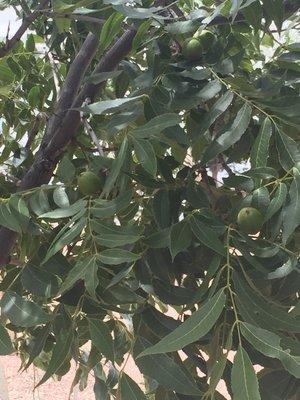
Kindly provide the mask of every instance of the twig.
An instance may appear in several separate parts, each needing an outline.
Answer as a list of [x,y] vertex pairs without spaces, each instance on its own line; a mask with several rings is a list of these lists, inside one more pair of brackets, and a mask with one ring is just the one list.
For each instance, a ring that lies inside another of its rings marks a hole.
[[32,13],[28,15],[24,18],[23,22],[17,31],[11,39],[7,39],[5,45],[0,48],[0,58],[2,58],[6,56],[10,51],[21,39],[23,35],[30,26],[40,15],[40,10],[44,9],[47,5],[49,2],[49,0],[45,0],[40,3],[40,4]]
[[105,20],[100,18],[90,16],[86,15],[77,14],[73,13],[58,13],[45,11],[41,11],[42,14],[46,16],[56,18],[62,18],[71,19],[77,21],[83,21],[98,24],[103,25],[105,22]]
[[[93,129],[89,123],[87,119],[84,115],[83,112],[80,112],[80,114],[81,120],[88,135],[89,135],[96,146],[100,155],[102,156],[104,155],[103,150],[95,133]],[[90,99],[86,99],[84,103],[83,102],[83,106],[89,104],[90,104]]]
[[47,56],[51,65],[53,77],[55,89],[56,91],[56,95],[58,99],[60,92],[60,87],[59,80],[58,78],[56,65],[52,54],[50,50],[47,54]]

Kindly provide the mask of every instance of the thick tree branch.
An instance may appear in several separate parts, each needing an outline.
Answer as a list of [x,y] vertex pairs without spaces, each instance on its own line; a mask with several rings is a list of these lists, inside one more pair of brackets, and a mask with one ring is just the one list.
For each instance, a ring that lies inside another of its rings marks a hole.
[[[55,155],[55,158],[59,157],[65,147],[74,136],[81,122],[80,119],[80,113],[74,109],[82,106],[86,99],[90,99],[91,102],[93,102],[97,93],[105,86],[106,82],[102,82],[98,84],[88,83],[84,85],[81,91],[75,100],[72,106],[72,110],[68,111],[64,119],[60,130],[58,130],[47,147],[46,152],[49,157]],[[122,59],[131,51],[132,43],[137,31],[133,29],[128,29],[122,36],[106,54],[98,64],[93,73],[95,74],[103,72],[108,72],[114,70]]]
[[[54,170],[68,143],[76,134],[81,122],[79,111],[72,110],[66,111],[70,108],[80,107],[86,98],[93,100],[98,92],[105,86],[105,82],[98,84],[85,84],[80,92],[76,97],[81,79],[92,59],[96,50],[98,42],[90,33],[70,68],[69,72],[61,92],[61,96],[55,109],[55,113],[49,122],[39,151],[33,164],[22,180],[20,186],[23,190],[42,185],[48,183],[52,176]],[[134,29],[130,29],[124,33],[120,39],[115,44],[105,55],[95,68],[94,73],[113,71],[122,59],[130,52],[133,39],[136,33]],[[5,228],[0,228],[0,266],[3,266],[9,262],[10,257],[10,253],[17,239],[17,234]]]
[[[54,114],[48,122],[40,148],[31,167],[20,182],[20,189],[26,190],[33,187],[37,187],[43,184],[48,183],[51,178],[57,162],[46,155],[45,150],[51,138],[59,127],[66,112],[71,106],[77,94],[83,77],[94,56],[98,46],[98,40],[93,34],[89,34],[71,65],[64,84],[62,88],[60,97],[55,108]],[[0,266],[6,265],[9,261],[9,256],[17,238],[17,234],[3,227],[0,230],[0,241],[1,245],[0,252]]]
[[7,40],[5,44],[0,49],[0,58],[2,58],[6,56],[10,51],[21,39],[23,35],[33,22],[41,15],[40,12],[42,10],[46,7],[49,2],[49,0],[45,0],[40,3],[40,5],[33,12],[25,17],[22,24],[12,38]]

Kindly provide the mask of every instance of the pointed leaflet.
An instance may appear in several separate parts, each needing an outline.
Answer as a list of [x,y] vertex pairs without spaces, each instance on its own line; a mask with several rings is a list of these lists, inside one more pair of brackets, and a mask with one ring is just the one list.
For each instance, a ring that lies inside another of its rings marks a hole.
[[91,338],[92,343],[99,351],[101,353],[110,361],[114,362],[114,351],[113,340],[110,332],[106,324],[102,321],[98,319],[88,319]]
[[97,256],[93,256],[83,259],[79,260],[71,270],[62,285],[59,291],[59,295],[63,293],[74,286],[74,285],[78,280],[83,279],[90,270],[93,269],[93,265],[97,262]]
[[269,118],[266,118],[262,124],[259,134],[256,139],[252,147],[250,159],[252,168],[262,167],[267,165],[267,161],[269,154],[269,142],[272,135],[272,124]]
[[0,225],[9,229],[16,232],[21,233],[22,229],[19,223],[10,209],[7,202],[0,199]]
[[47,314],[43,311],[41,307],[33,302],[24,299],[16,293],[11,291],[7,291],[4,295],[1,300],[1,309],[3,314],[7,316],[14,325],[24,327],[30,327],[46,323],[53,319],[52,315]]
[[275,193],[273,198],[270,203],[266,211],[265,217],[265,221],[269,220],[282,206],[284,204],[287,194],[287,187],[285,183],[281,182],[280,183]]
[[119,195],[119,196],[112,200],[97,200],[94,202],[94,206],[91,208],[91,212],[94,217],[103,218],[110,217],[118,213],[128,206],[129,206],[130,203],[133,195],[133,193],[132,189],[130,189]]
[[141,259],[141,255],[133,253],[129,251],[121,249],[107,249],[102,251],[99,255],[99,260],[108,265],[118,265],[125,262],[132,262],[137,261],[140,257]]
[[56,343],[53,349],[51,358],[47,369],[44,375],[37,385],[37,387],[44,383],[62,367],[66,359],[68,358],[73,340],[74,331],[72,327],[66,331],[62,329],[57,338]]
[[84,277],[84,281],[85,287],[88,293],[94,298],[96,298],[96,289],[99,283],[98,272],[99,265],[98,261],[96,257],[95,258],[94,256],[93,261],[90,265],[86,270]]
[[176,224],[172,225],[170,235],[170,250],[173,260],[177,254],[182,251],[186,249],[190,244],[192,239],[192,235],[190,227],[186,220],[184,220]]
[[104,185],[103,192],[105,195],[109,194],[117,179],[121,172],[121,170],[125,161],[128,149],[128,142],[127,137],[125,137],[120,148],[119,152],[117,156],[113,162],[112,167]]
[[122,226],[118,226],[114,224],[108,225],[93,219],[91,222],[91,227],[96,233],[95,239],[101,246],[108,247],[112,248],[134,243],[140,239],[141,230],[138,226],[134,225]]
[[287,260],[283,265],[277,268],[272,272],[268,273],[267,278],[271,280],[274,279],[280,279],[286,276],[287,276],[293,271],[298,270],[296,269],[298,262],[298,261],[296,257],[293,256]]
[[142,139],[133,139],[134,148],[136,156],[138,160],[141,164],[144,169],[151,175],[156,175],[157,169],[157,161],[154,149],[150,141]]
[[42,297],[49,298],[55,295],[58,291],[59,285],[59,281],[57,276],[51,273],[46,270],[43,270],[33,265],[27,265],[23,269],[21,275],[22,286],[32,294]]
[[289,193],[289,202],[286,206],[283,211],[283,226],[282,239],[283,243],[286,243],[288,239],[295,230],[300,224],[300,173],[297,168],[293,168],[294,178],[290,186]]
[[49,249],[43,262],[44,263],[48,260],[65,246],[69,244],[75,240],[81,233],[86,224],[86,218],[84,217],[78,221],[62,236],[54,243],[53,243]]
[[284,133],[277,130],[276,133],[276,145],[279,157],[280,163],[284,170],[288,171],[289,170],[296,165],[296,163],[300,161],[300,151],[296,142]]
[[124,19],[123,15],[118,13],[114,13],[107,19],[103,26],[101,30],[100,37],[100,48],[102,52],[111,44],[115,37],[119,32],[121,28],[121,25]]
[[234,285],[237,296],[237,302],[239,311],[245,320],[265,328],[271,329],[276,331],[280,330],[297,333],[300,333],[300,318],[292,315],[281,308],[269,302],[262,296],[258,294],[255,290],[250,287],[244,278],[236,273],[234,273]]
[[256,375],[251,361],[248,355],[244,349],[240,345],[234,359],[231,378],[233,397],[234,400],[259,400],[261,399],[259,391],[258,380]]
[[173,126],[177,125],[181,122],[181,118],[178,114],[170,113],[166,113],[168,114],[163,114],[153,118],[145,124],[131,131],[131,135],[137,138],[143,139],[151,137],[157,135],[167,128]]
[[142,95],[140,96],[124,98],[119,98],[112,100],[98,101],[100,102],[93,103],[82,108],[83,111],[89,113],[99,115],[106,114],[113,111],[125,109],[126,107],[131,106],[143,100],[144,96]]
[[191,343],[196,341],[210,331],[210,330],[219,317],[224,307],[226,298],[224,293],[224,289],[221,289],[198,310],[192,314],[189,318],[173,331],[162,339],[156,344],[142,352],[139,356],[140,357],[151,354],[160,354],[179,350]]
[[128,375],[123,372],[119,383],[120,393],[120,400],[147,400],[145,395],[140,388]]
[[212,395],[214,394],[217,386],[219,382],[222,378],[226,366],[228,354],[231,349],[232,345],[232,331],[230,331],[225,347],[226,351],[225,353],[221,353],[218,360],[217,359],[212,367],[212,369],[210,375],[209,388],[208,392]]
[[165,354],[150,355],[137,359],[136,355],[146,348],[149,348],[150,342],[141,337],[137,337],[134,348],[134,357],[138,367],[142,373],[154,379],[165,388],[176,391],[178,393],[187,395],[198,396],[201,394],[194,382],[193,378],[186,368],[185,369],[179,359],[176,363],[173,358],[168,356]]
[[213,230],[203,223],[197,218],[193,215],[190,219],[191,228],[198,240],[206,246],[210,248],[220,255],[225,256],[226,254],[225,248],[217,236],[217,235],[214,230]]
[[17,195],[12,195],[9,200],[8,204],[11,211],[14,215],[21,227],[24,233],[25,231],[26,233],[28,226],[30,217],[29,215],[29,211],[26,203],[22,197]]
[[226,150],[238,141],[242,136],[245,132],[249,124],[251,117],[252,112],[252,108],[246,103],[238,112],[234,121],[229,129],[215,140],[210,145],[205,152],[202,159],[202,163],[205,164],[215,157],[220,153]]
[[85,201],[81,199],[75,203],[68,207],[64,208],[60,208],[43,214],[38,217],[43,219],[47,218],[52,219],[57,219],[70,217],[75,215],[81,211],[86,207],[86,201]]
[[53,193],[53,199],[56,205],[61,208],[66,208],[70,207],[70,204],[68,196],[64,187],[60,186],[55,189]]
[[2,324],[0,324],[0,354],[1,356],[8,355],[14,352],[14,349],[10,338],[9,335],[6,330]]
[[291,373],[295,377],[300,379],[300,356],[294,356],[290,354],[290,350],[284,350],[280,345],[281,338],[277,335],[264,329],[259,328],[248,323],[243,322],[241,325],[241,331],[243,335],[252,346],[263,354],[269,357],[279,359],[282,363],[285,369]]
[[221,114],[227,110],[233,99],[233,95],[231,91],[227,91],[212,107],[208,113],[204,115],[204,116],[199,129],[199,133],[200,135],[205,133]]

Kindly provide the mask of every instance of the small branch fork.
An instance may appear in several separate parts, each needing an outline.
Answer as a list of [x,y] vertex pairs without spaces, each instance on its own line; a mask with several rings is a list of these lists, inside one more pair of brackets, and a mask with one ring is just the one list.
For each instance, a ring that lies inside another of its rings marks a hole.
[[26,31],[35,20],[41,15],[40,11],[46,8],[50,0],[45,0],[40,3],[40,4],[33,12],[25,17],[22,24],[12,38],[10,40],[7,35],[6,42],[0,49],[0,58],[1,58],[5,57],[18,42],[19,42]]

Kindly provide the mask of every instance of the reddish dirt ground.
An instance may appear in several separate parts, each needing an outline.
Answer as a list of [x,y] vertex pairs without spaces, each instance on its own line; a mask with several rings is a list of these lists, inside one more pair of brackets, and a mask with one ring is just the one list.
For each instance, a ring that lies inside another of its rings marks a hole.
[[[0,400],[84,400],[94,400],[93,387],[92,378],[88,386],[84,391],[80,391],[76,388],[69,399],[69,393],[75,372],[75,365],[73,365],[69,373],[63,377],[61,381],[56,381],[50,378],[45,384],[33,391],[35,385],[43,375],[43,372],[34,367],[30,367],[27,372],[19,372],[20,362],[18,357],[14,355],[10,356],[0,357],[0,362],[4,371],[8,387],[9,399],[5,396],[5,390],[1,391],[1,383],[0,386]],[[130,359],[125,369],[127,374],[131,376],[136,382],[141,383],[141,376],[137,368],[134,364],[133,360]],[[221,382],[218,386],[219,390],[228,398],[229,398],[224,385]]]

